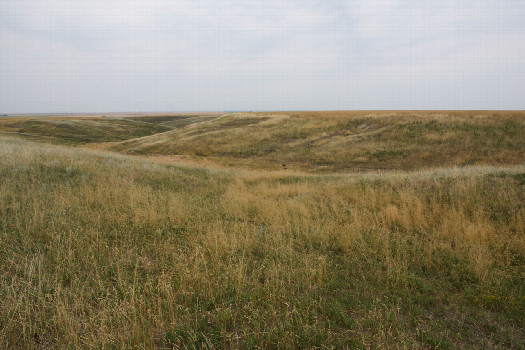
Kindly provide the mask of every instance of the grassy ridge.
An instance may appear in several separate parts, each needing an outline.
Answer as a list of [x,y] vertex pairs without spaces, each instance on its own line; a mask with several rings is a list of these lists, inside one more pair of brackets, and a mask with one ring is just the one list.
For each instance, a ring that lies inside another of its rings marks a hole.
[[197,164],[211,164],[252,169],[277,170],[285,163],[290,170],[305,172],[348,172],[384,169],[412,170],[439,166],[490,165],[521,164],[525,148],[525,112],[455,111],[362,111],[358,112],[290,112],[268,113],[240,113],[221,115],[163,115],[123,118],[47,118],[35,119],[25,118],[0,120],[0,133],[14,134],[34,140],[76,145],[83,144],[129,154],[167,157],[171,156],[188,158]]
[[426,167],[483,164],[521,164],[525,151],[525,112],[433,112],[298,112],[229,114],[205,123],[191,125],[161,134],[110,145],[110,149],[131,154],[156,155],[188,155],[198,159],[209,159],[223,165],[246,167],[252,169],[279,169],[284,162],[289,169],[312,172],[333,172],[378,169],[418,169]]
[[43,118],[41,119],[7,119],[0,121],[0,132],[20,135],[34,140],[65,144],[81,144],[95,142],[99,142],[120,141],[149,135],[167,131],[172,129],[167,127],[144,122],[117,118]]
[[64,117],[46,118],[7,118],[0,121],[0,133],[13,134],[33,140],[72,145],[106,142],[113,142],[127,140],[165,132],[176,128],[216,118],[212,115],[192,115],[188,116],[164,116],[117,118],[103,117],[91,118],[87,117],[73,118]]
[[[525,331],[525,170],[524,166],[445,168],[420,172],[365,175],[288,176],[262,172],[215,171],[163,165],[139,159],[65,147],[43,145],[4,137],[0,139],[0,348],[203,348],[404,348],[524,348]],[[224,118],[221,123],[238,123]],[[517,142],[513,135],[506,142]]]
[[198,123],[214,119],[220,116],[220,114],[207,114],[203,115],[192,115],[184,116],[180,115],[172,116],[154,116],[134,117],[131,119],[165,126],[171,128],[179,128],[196,123]]

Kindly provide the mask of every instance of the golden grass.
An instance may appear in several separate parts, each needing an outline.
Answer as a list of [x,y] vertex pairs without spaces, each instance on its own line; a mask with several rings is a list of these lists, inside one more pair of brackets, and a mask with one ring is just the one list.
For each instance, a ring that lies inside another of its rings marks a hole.
[[312,175],[240,170],[216,170],[174,165],[97,151],[38,144],[2,136],[0,144],[0,348],[232,348],[519,348],[524,346],[525,278],[525,165],[448,167],[414,171],[389,171],[359,174]]

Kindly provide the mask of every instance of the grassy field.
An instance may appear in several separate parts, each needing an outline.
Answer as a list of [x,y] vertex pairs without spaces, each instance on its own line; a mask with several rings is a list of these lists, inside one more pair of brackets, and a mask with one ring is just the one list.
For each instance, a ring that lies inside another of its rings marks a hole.
[[[330,113],[237,114],[185,124],[182,120],[114,120],[170,129],[140,131],[134,139],[118,134],[98,139],[98,132],[84,129],[88,137],[79,141],[75,133],[54,133],[54,122],[44,126],[46,138],[12,129],[0,136],[0,348],[198,349],[305,348],[438,348],[443,349],[506,348],[525,348],[525,215],[524,113],[453,112],[383,112]],[[168,154],[192,156],[196,163],[210,158],[224,168],[185,166],[157,161],[155,157]],[[243,149],[264,149],[265,139],[276,151],[247,155]],[[153,159],[84,148],[93,147],[149,156]],[[350,169],[392,169],[349,173]],[[381,146],[388,155],[371,157]],[[281,169],[281,162],[287,162],[288,170]],[[312,142],[310,149],[300,142]],[[113,123],[106,133],[115,132]],[[402,148],[407,156],[395,153]]]

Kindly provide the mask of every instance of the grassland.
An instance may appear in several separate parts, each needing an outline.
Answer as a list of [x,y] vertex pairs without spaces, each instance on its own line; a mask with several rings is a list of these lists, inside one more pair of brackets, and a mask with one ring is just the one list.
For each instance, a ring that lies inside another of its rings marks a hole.
[[[98,143],[100,139],[55,141],[63,135],[52,135],[54,145],[12,130],[0,137],[0,348],[99,348],[104,349],[171,348],[437,348],[525,348],[525,165],[523,161],[523,113],[463,112],[446,116],[403,113],[371,116],[372,112],[322,114],[318,122],[310,114],[284,117],[277,114],[228,115],[184,125],[171,125],[170,130],[129,140]],[[197,163],[211,157],[219,164],[233,166],[223,169],[167,164],[154,158],[170,152],[192,156]],[[405,149],[413,164],[394,154],[380,161],[369,156],[369,163],[359,163],[356,157],[374,144]],[[256,129],[274,141],[276,153],[249,155],[232,153],[235,146],[258,149]],[[270,171],[274,160],[296,152],[297,169]],[[309,159],[323,159],[323,146],[333,150],[334,161],[323,168]],[[287,148],[293,142],[317,139],[320,144],[301,154],[303,147]],[[84,148],[85,144],[149,156],[153,159]],[[336,163],[338,147],[328,146],[333,138],[347,154],[346,162]],[[437,151],[434,162],[416,157],[420,149]],[[347,173],[360,167],[399,169],[377,172]],[[178,121],[135,121],[155,126]],[[291,126],[280,131],[271,124]],[[308,175],[329,169],[334,172]]]
[[256,169],[278,170],[284,162],[290,170],[313,172],[344,172],[360,170],[393,169],[411,170],[441,166],[484,164],[521,164],[525,150],[525,113],[517,112],[310,112],[229,114],[205,123],[199,123],[164,133],[108,145],[109,149],[130,154],[151,155],[187,155],[196,160],[208,159],[220,165]]
[[92,118],[86,117],[60,117],[50,118],[46,117],[34,118],[29,117],[21,118],[10,118],[0,119],[0,135],[15,135],[37,141],[61,144],[75,145],[128,140],[165,132],[175,128],[215,118],[215,115],[206,115],[172,116],[141,117],[96,117]]

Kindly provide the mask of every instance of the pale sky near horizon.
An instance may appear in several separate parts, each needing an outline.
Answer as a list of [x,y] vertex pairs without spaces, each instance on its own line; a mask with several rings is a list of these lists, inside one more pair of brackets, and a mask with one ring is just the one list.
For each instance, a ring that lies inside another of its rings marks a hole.
[[192,0],[181,1],[151,0],[120,1],[116,0],[0,0],[0,113],[107,112],[160,111],[289,110],[422,109],[525,109],[525,0],[434,1],[378,0],[322,1],[252,0],[248,1]]

